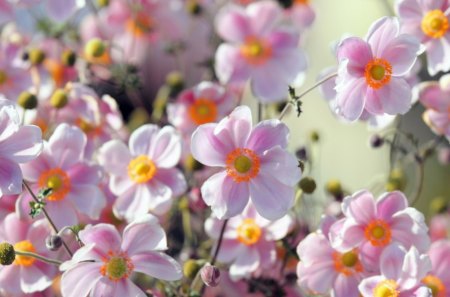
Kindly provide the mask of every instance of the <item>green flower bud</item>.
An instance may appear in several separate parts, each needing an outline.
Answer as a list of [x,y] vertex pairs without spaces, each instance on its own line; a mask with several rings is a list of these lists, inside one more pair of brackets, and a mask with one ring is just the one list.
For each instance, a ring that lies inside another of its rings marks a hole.
[[325,188],[327,192],[336,197],[341,196],[343,192],[343,190],[340,181],[336,179],[332,179],[327,182]]
[[3,243],[0,243],[0,264],[5,266],[10,265],[14,262],[15,258],[15,253],[14,246],[9,243],[5,242],[1,242]]
[[36,48],[28,51],[28,55],[30,63],[33,65],[40,65],[45,59],[45,53],[41,50]]
[[92,59],[101,57],[105,52],[106,51],[106,47],[103,41],[98,38],[94,38],[87,42],[85,46],[84,51],[85,54],[88,59]]
[[172,71],[174,72],[170,72],[166,77],[166,85],[170,87],[171,93],[172,96],[176,96],[184,87],[184,79],[181,73],[177,71]]
[[97,0],[97,5],[101,8],[105,7],[109,5],[109,0]]
[[33,94],[27,91],[23,91],[19,96],[17,100],[17,102],[22,108],[27,109],[34,109],[37,107],[38,103],[37,97]]
[[316,131],[312,131],[310,134],[310,138],[312,142],[318,142],[320,139],[319,133]]
[[50,99],[50,102],[52,106],[58,109],[60,109],[66,106],[68,102],[68,95],[66,91],[62,89],[57,89],[52,95]]
[[430,211],[434,214],[442,213],[446,212],[448,208],[448,204],[447,200],[443,197],[435,197],[431,202],[430,207]]
[[186,261],[183,266],[183,272],[186,278],[193,280],[196,276],[198,272],[202,267],[201,262],[200,264],[198,260],[190,259]]
[[316,188],[316,184],[315,180],[310,177],[305,177],[300,180],[299,185],[303,192],[310,194],[314,192]]
[[66,50],[62,53],[61,58],[61,60],[65,66],[69,66],[70,67],[74,66],[77,58],[76,53],[70,50]]
[[188,0],[186,4],[186,9],[190,14],[194,15],[198,15],[202,13],[202,7],[198,2],[197,0]]

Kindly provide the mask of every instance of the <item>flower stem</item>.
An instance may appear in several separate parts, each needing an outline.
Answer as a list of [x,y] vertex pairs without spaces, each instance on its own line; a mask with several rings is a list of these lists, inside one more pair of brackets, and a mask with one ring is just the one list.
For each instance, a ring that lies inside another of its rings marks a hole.
[[50,264],[56,265],[58,266],[62,264],[62,262],[58,260],[49,258],[43,256],[32,252],[28,252],[15,250],[16,255],[28,257],[31,257],[43,262]]
[[218,243],[215,252],[211,261],[211,265],[214,265],[216,261],[219,251],[220,250],[223,238],[224,232],[226,228],[227,222],[228,224],[228,219],[226,219],[223,223],[220,233]]
[[[303,92],[295,98],[296,101],[301,99],[304,96],[309,93],[316,88],[327,81],[337,76],[337,73],[335,73],[331,75],[326,77],[309,88]],[[291,104],[287,103],[280,114],[278,119],[281,121],[286,114]]]
[[[55,233],[58,234],[59,232],[58,228],[56,226],[49,215],[45,208],[42,208],[44,215]],[[39,200],[33,192],[32,190],[26,182],[24,179],[23,183],[25,187],[37,204],[41,202]],[[70,256],[71,258],[73,255],[73,254],[63,239],[63,245],[65,249]]]

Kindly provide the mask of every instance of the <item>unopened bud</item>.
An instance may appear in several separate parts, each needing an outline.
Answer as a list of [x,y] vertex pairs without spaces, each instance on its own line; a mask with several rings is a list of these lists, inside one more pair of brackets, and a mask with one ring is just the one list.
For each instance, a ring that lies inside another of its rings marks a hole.
[[216,287],[220,282],[220,271],[218,268],[207,263],[201,270],[200,273],[201,278],[206,285],[212,287]]
[[76,53],[71,50],[66,50],[62,53],[61,58],[61,60],[65,66],[69,66],[70,67],[74,66],[75,63],[77,58]]
[[377,148],[381,147],[384,143],[384,140],[380,135],[376,134],[375,134],[370,137],[369,143],[372,148]]
[[58,109],[60,109],[66,106],[68,102],[68,96],[66,91],[62,89],[57,89],[52,95],[50,99],[50,104],[54,107]]
[[445,213],[447,211],[448,207],[448,203],[445,198],[441,197],[437,197],[432,200],[430,205],[430,209],[433,214]]
[[9,243],[5,242],[1,242],[3,243],[0,243],[0,264],[5,266],[10,265],[14,262],[15,258],[15,253],[14,246]]
[[45,59],[45,53],[41,50],[36,48],[28,51],[28,56],[29,60],[32,65],[40,65]]
[[97,38],[94,38],[87,42],[85,46],[84,51],[85,54],[88,59],[100,58],[105,52],[106,51],[106,47],[104,43],[101,39]]
[[312,131],[310,135],[310,138],[312,142],[318,142],[320,140],[320,136],[318,132],[316,131]]
[[185,276],[186,277],[192,280],[194,279],[198,272],[201,268],[201,264],[198,260],[190,259],[186,261],[183,266],[183,272]]
[[299,185],[303,192],[310,194],[314,192],[316,188],[316,183],[314,179],[310,177],[305,177],[300,180]]
[[325,188],[327,192],[336,197],[342,196],[343,191],[342,188],[340,181],[336,179],[332,179],[327,182]]
[[45,242],[47,249],[49,249],[51,251],[56,251],[62,246],[63,242],[61,236],[57,235],[50,235],[46,238]]
[[186,8],[189,13],[193,15],[198,15],[202,13],[202,7],[198,2],[197,0],[188,0],[186,4]]
[[390,173],[388,180],[388,181],[385,186],[385,187],[387,191],[393,191],[397,190],[402,191],[406,188],[407,180],[403,170],[399,168],[394,168]]
[[297,158],[303,160],[307,160],[307,151],[305,147],[302,147],[298,149],[295,153]]
[[169,73],[166,77],[166,83],[168,87],[169,85],[171,92],[171,96],[175,96],[184,89],[184,80],[183,76],[180,72],[176,71],[174,71]]
[[27,91],[23,91],[19,96],[17,100],[18,105],[25,109],[34,109],[36,108],[38,104],[38,100],[36,96],[33,94]]
[[97,0],[97,2],[98,6],[102,8],[108,6],[109,4],[109,0]]

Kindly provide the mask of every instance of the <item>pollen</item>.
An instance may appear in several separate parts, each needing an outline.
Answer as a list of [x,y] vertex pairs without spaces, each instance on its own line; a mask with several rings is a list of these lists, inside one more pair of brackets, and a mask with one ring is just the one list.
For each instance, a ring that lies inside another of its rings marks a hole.
[[363,271],[363,268],[359,260],[357,250],[352,250],[345,253],[341,253],[335,252],[333,255],[334,263],[334,267],[336,271],[346,276],[350,276]]
[[[14,250],[21,252],[30,252],[34,253],[36,252],[35,248],[31,242],[27,240],[22,241],[18,242],[14,245]],[[16,253],[14,264],[17,265],[28,267],[34,264],[34,263],[36,259],[32,257],[17,255]]]
[[242,221],[242,223],[238,226],[237,231],[238,236],[237,238],[240,242],[248,246],[256,244],[259,240],[262,234],[261,228],[256,224],[255,220],[250,218],[247,218]]
[[392,66],[387,60],[383,59],[375,58],[368,63],[365,68],[365,74],[366,82],[370,87],[374,89],[378,89],[389,83],[392,73]]
[[100,269],[100,273],[104,276],[108,277],[112,281],[117,282],[125,278],[128,278],[134,269],[134,266],[130,258],[123,252],[119,253],[114,253],[110,251],[107,258],[102,259],[104,263]]
[[157,171],[157,169],[155,165],[151,159],[144,155],[141,155],[131,160],[128,166],[128,175],[134,182],[139,183],[145,183],[149,181],[153,178]]
[[245,43],[241,46],[240,51],[245,60],[249,63],[255,65],[260,65],[265,63],[272,55],[272,50],[271,46],[264,41],[258,38],[254,37],[250,37],[246,39]]
[[381,220],[375,220],[366,226],[365,231],[365,236],[367,240],[369,240],[372,245],[375,246],[381,247],[386,245],[390,243],[391,239],[391,231],[390,227],[385,221]]
[[45,172],[41,175],[39,179],[38,184],[40,188],[52,188],[52,193],[46,198],[50,201],[59,201],[65,198],[68,193],[69,193],[71,188],[71,184],[70,179],[66,172],[59,168],[55,168]]
[[428,274],[424,279],[423,277],[422,281],[427,287],[431,289],[433,297],[444,297],[447,295],[446,292],[446,288],[441,279],[433,275]]
[[247,182],[256,177],[259,172],[260,168],[260,160],[254,151],[244,148],[237,148],[228,154],[226,162],[227,165],[226,170],[228,175],[236,182]]
[[398,285],[397,284],[394,280],[385,280],[377,284],[373,291],[373,296],[376,297],[397,297],[399,296],[399,292],[397,289]]
[[197,125],[206,124],[206,123],[215,122],[217,118],[217,107],[214,101],[209,99],[201,98],[197,100],[190,106],[188,111],[191,118]]
[[428,12],[423,18],[421,24],[421,28],[424,34],[432,38],[440,38],[445,35],[449,28],[449,22],[443,11],[438,9],[434,10]]

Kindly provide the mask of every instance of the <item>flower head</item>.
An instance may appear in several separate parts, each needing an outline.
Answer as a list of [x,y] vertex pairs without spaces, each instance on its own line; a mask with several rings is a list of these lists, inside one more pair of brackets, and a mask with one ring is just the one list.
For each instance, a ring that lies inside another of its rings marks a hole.
[[259,214],[268,219],[273,220],[283,217],[292,205],[294,197],[294,187],[301,177],[301,171],[298,167],[298,163],[294,156],[286,151],[289,130],[286,125],[278,120],[264,120],[252,128],[252,118],[250,109],[246,106],[239,106],[228,116],[216,124],[214,123],[202,125],[193,133],[191,143],[191,152],[195,159],[208,166],[220,167],[224,169],[209,178],[203,185],[201,189],[202,195],[206,204],[212,207],[214,214],[220,219],[229,218],[241,213],[251,199]]
[[161,252],[167,248],[166,235],[155,217],[147,214],[129,224],[121,236],[114,226],[107,224],[89,225],[78,234],[85,245],[76,252],[71,260],[64,263],[60,268],[64,271],[61,281],[62,295],[68,297],[91,296],[96,297],[107,296],[111,297],[132,296],[145,297],[145,293],[132,282],[130,278],[134,272],[140,272],[156,278],[170,281],[179,280],[182,276],[181,267],[174,259]]
[[362,117],[364,111],[374,115],[382,115],[386,113],[391,115],[402,114],[409,110],[411,103],[412,95],[410,86],[403,77],[408,73],[415,63],[420,47],[419,42],[412,36],[400,33],[400,27],[398,19],[385,17],[375,22],[371,27],[365,40],[355,37],[346,38],[338,45],[337,56],[339,64],[338,75],[336,82],[336,89],[337,93],[336,102],[338,113],[348,120],[353,121]]

